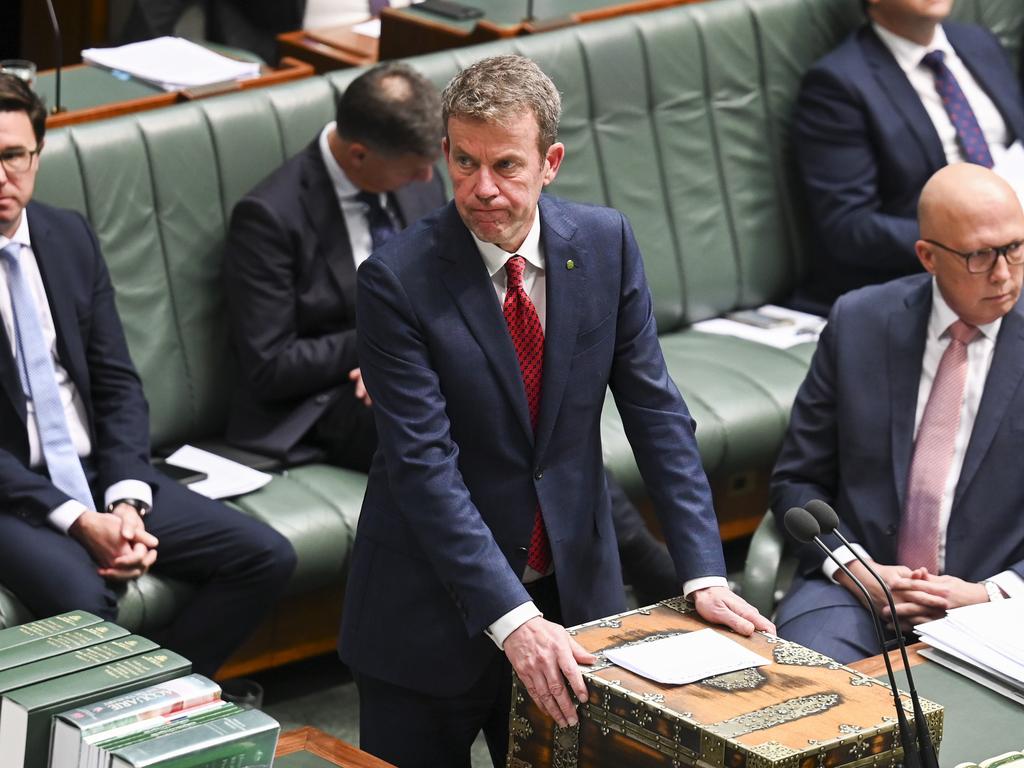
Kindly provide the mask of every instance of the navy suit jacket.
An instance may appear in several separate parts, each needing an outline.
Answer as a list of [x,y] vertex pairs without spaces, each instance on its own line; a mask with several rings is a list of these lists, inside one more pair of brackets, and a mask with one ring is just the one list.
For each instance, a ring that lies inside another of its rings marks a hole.
[[[148,408],[139,378],[131,361],[114,300],[114,292],[95,236],[81,214],[31,202],[27,208],[32,245],[40,270],[56,330],[58,357],[74,383],[85,407],[92,446],[89,475],[95,492],[123,479],[138,479],[155,485],[159,484],[149,463],[149,433]],[[44,522],[49,512],[70,498],[53,486],[45,474],[30,468],[25,398],[5,328],[0,326],[0,511],[17,514],[37,525]]]
[[[244,448],[278,456],[286,455],[327,408],[336,392],[348,382],[347,373],[357,366],[355,302],[356,274],[348,232],[316,139],[240,200],[233,211],[225,252],[224,275],[232,342],[238,368],[227,433],[228,440]],[[429,182],[408,184],[391,195],[391,201],[403,224],[409,224],[446,202],[439,176]]]
[[[928,178],[947,163],[939,138],[917,93],[892,55],[870,25],[864,25],[806,73],[798,99],[794,123],[795,150],[814,236],[810,281],[804,297],[825,312],[838,295],[850,289],[921,271],[913,247],[919,235],[916,217],[918,196]],[[1008,127],[1011,140],[1024,139],[1024,107],[1020,83],[1014,75],[1006,53],[992,33],[980,26],[949,23],[942,25],[951,45],[999,110]]]
[[[846,294],[835,304],[793,408],[789,429],[772,478],[772,508],[779,521],[788,509],[819,497],[836,507],[846,537],[861,544],[878,563],[897,564],[897,541],[913,450],[914,419],[932,297],[931,275],[916,275]],[[1003,318],[986,384],[955,493],[946,539],[945,573],[976,582],[1009,568],[1024,578],[1024,478],[1018,466],[1024,447],[1024,312],[1020,302]],[[801,549],[804,573],[812,575],[824,558],[812,544]],[[825,542],[835,549],[837,540]]]
[[547,320],[540,415],[534,436],[516,355],[490,278],[473,240],[452,203],[405,231],[360,266],[357,308],[361,367],[374,404],[379,441],[361,513],[347,589],[340,644],[341,657],[357,671],[412,689],[450,696],[467,690],[498,650],[483,632],[490,624],[529,597],[521,581],[537,502],[541,506],[551,544],[564,622],[571,625],[624,610],[623,586],[602,463],[600,418],[609,385],[662,523],[680,580],[725,573],[717,526],[694,435],[694,423],[667,371],[657,337],[652,302],[637,245],[625,217],[615,211],[541,197],[541,239],[546,257]]

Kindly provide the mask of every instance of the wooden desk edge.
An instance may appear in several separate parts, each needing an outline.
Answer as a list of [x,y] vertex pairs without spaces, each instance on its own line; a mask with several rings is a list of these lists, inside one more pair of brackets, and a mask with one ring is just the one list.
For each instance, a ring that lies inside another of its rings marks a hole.
[[274,757],[280,757],[304,751],[329,761],[341,768],[396,768],[389,763],[367,754],[344,742],[312,726],[308,726],[282,733]]
[[[881,654],[847,665],[853,669],[871,677],[879,677],[885,674],[885,664],[883,658]],[[927,647],[924,643],[918,642],[907,647],[908,659],[912,668],[927,662],[927,660],[918,653],[920,649]],[[901,655],[898,649],[889,652],[888,656],[894,671],[900,671],[904,669]]]

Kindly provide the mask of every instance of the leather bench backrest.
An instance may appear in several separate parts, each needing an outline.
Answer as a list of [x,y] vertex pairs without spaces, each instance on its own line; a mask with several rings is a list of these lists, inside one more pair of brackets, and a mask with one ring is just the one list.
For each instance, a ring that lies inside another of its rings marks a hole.
[[[615,206],[629,215],[643,251],[660,331],[667,332],[735,308],[784,298],[794,286],[805,261],[801,197],[793,177],[788,126],[801,73],[863,20],[859,0],[717,0],[415,58],[411,62],[441,87],[462,67],[483,56],[514,50],[536,59],[563,93],[561,136],[568,158],[551,191],[565,197]],[[333,115],[334,99],[359,72],[345,69],[329,76],[51,132],[37,183],[37,199],[83,211],[97,231],[112,274],[130,346],[151,403],[154,446],[219,435],[223,431],[230,378],[220,269],[229,212],[240,196],[306,144]],[[993,27],[1018,61],[1024,28],[1024,4],[1019,0],[958,0],[956,17]]]

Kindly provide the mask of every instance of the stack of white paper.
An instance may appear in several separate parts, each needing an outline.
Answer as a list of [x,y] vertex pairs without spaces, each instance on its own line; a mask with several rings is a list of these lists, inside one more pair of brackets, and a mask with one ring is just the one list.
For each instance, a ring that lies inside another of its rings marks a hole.
[[936,650],[938,654],[922,652],[929,658],[987,685],[1024,704],[1024,638],[1021,633],[1024,623],[1024,600],[1009,599],[962,607],[949,611],[945,618],[919,625],[915,630],[924,642]]
[[758,655],[713,629],[707,629],[603,651],[608,660],[637,674],[660,683],[674,685],[691,683],[709,677],[758,666],[767,665],[772,661]]
[[167,90],[176,90],[256,77],[260,74],[260,64],[252,62],[244,62],[226,57],[182,38],[174,37],[162,37],[113,48],[99,49],[95,48],[83,50],[82,57],[85,62],[124,73]]
[[759,308],[734,312],[722,317],[699,322],[692,326],[695,330],[721,335],[728,335],[782,349],[786,349],[799,344],[816,341],[826,322],[825,318],[773,305],[764,305]]
[[195,492],[212,499],[227,498],[241,495],[259,489],[271,481],[272,475],[251,468],[239,463],[189,445],[184,445],[165,460],[169,464],[205,473],[208,478],[189,484],[189,488]]

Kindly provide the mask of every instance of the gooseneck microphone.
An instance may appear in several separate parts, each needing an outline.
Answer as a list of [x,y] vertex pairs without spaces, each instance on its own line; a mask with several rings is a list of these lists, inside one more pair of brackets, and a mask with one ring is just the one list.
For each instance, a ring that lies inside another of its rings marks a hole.
[[55,104],[52,111],[56,113],[63,111],[61,104],[61,78],[62,56],[62,38],[59,24],[52,0],[46,0],[52,28],[54,34],[56,63],[55,70]]
[[893,620],[897,642],[902,658],[914,711],[915,726],[923,768],[938,768],[938,762],[931,736],[922,709],[914,681],[906,649],[906,644],[896,614],[894,598],[888,585],[876,570],[857,551],[839,529],[839,517],[832,507],[822,500],[812,500],[805,505],[805,509],[815,520],[824,534],[834,534],[849,549],[851,553],[868,571],[881,587],[886,596]]
[[812,514],[804,508],[794,507],[787,511],[784,518],[785,527],[794,538],[803,543],[815,543],[853,582],[864,595],[868,611],[872,618],[891,689],[898,722],[900,741],[903,748],[903,768],[922,768],[916,742],[912,733],[902,705],[892,665],[885,648],[885,640],[881,619],[865,587],[851,571],[833,555],[831,551],[820,539],[821,528]]

